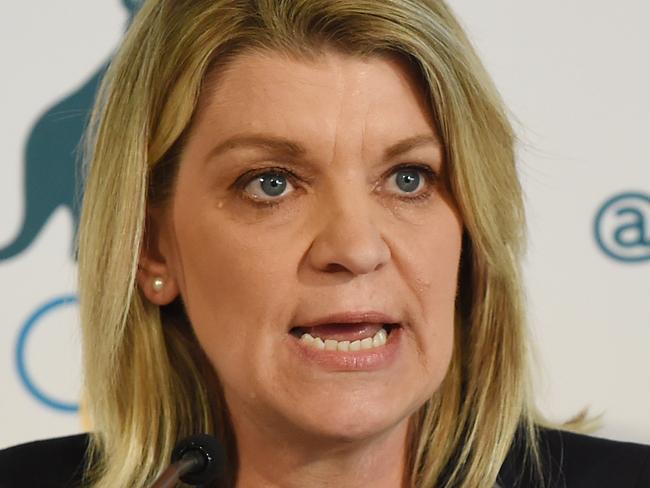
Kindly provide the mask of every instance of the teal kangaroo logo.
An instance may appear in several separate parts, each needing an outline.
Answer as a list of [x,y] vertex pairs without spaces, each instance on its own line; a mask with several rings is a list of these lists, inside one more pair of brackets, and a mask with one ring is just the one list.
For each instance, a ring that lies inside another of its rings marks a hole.
[[[24,193],[25,203],[25,214],[20,231],[10,244],[0,250],[0,260],[8,259],[22,252],[31,245],[55,209],[63,205],[70,210],[74,218],[74,239],[78,225],[81,188],[80,181],[77,177],[77,151],[98,86],[108,64],[107,61],[77,89],[49,108],[38,118],[29,135],[26,145],[24,161],[25,167]],[[77,304],[76,296],[68,294],[48,299],[44,304],[40,304],[19,329],[14,356],[19,379],[28,393],[43,406],[62,412],[75,412],[79,409],[75,399],[62,398],[56,391],[51,391],[51,382],[39,376],[38,369],[32,369],[33,357],[29,353],[28,343],[34,329],[44,327],[43,319],[55,310]],[[142,0],[121,0],[121,4],[127,9],[129,25],[140,6]],[[68,355],[68,350],[60,353]]]
[[[62,206],[67,208],[72,212],[74,227],[73,240],[77,233],[79,219],[81,195],[81,185],[78,161],[79,144],[92,106],[96,91],[108,64],[107,61],[87,80],[77,89],[49,108],[37,119],[29,134],[24,153],[24,217],[17,235],[4,247],[0,248],[0,261],[9,259],[21,253],[31,245],[55,210]],[[127,9],[130,23],[142,0],[122,0],[123,6]]]

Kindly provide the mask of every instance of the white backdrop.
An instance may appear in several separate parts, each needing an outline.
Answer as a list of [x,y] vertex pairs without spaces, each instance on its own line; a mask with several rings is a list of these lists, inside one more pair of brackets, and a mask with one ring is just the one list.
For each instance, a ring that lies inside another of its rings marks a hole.
[[[539,357],[538,400],[543,411],[554,420],[565,419],[587,406],[593,414],[603,414],[601,436],[650,443],[650,71],[649,2],[629,0],[613,3],[602,0],[548,1],[520,0],[450,0],[510,107],[521,142],[519,158],[528,207],[530,246],[525,266],[531,325]],[[74,410],[80,391],[78,313],[75,302],[75,265],[70,253],[74,219],[68,207],[56,208],[36,237],[22,251],[0,259],[0,448],[19,442],[82,431],[84,422]],[[40,169],[28,173],[25,148],[37,120],[53,105],[75,93],[111,55],[129,18],[121,0],[33,0],[1,4],[0,34],[0,256],[22,229],[27,195],[40,197],[58,182],[45,176],[47,159],[36,164]]]

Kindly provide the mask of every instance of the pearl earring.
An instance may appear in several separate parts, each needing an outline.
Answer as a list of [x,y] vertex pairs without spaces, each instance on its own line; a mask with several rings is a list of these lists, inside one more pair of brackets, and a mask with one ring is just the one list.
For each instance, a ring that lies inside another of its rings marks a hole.
[[164,285],[164,280],[159,277],[155,277],[153,281],[152,286],[154,290],[154,291],[159,292],[163,289]]

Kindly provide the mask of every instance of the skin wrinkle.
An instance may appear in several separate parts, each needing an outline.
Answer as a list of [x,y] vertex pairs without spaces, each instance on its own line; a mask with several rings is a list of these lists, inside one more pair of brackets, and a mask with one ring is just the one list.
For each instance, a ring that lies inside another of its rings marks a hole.
[[[329,160],[331,165],[333,162],[337,160],[337,143],[339,139],[339,134],[341,115],[343,111],[343,107],[344,105],[343,100],[339,99],[337,116],[333,119],[336,123],[336,127],[334,130],[335,136],[333,139],[332,155]],[[340,92],[345,92],[345,78],[342,79],[340,67],[335,64],[334,66],[327,66],[331,69],[332,67],[335,71],[336,69],[338,86]],[[343,179],[346,179],[344,175]]]
[[[239,488],[251,486],[359,486],[400,487],[409,417],[435,392],[446,373],[452,350],[456,288],[462,229],[459,213],[440,184],[424,202],[402,202],[384,186],[376,193],[372,186],[398,164],[426,163],[441,171],[441,146],[425,145],[383,162],[384,148],[408,137],[435,132],[431,114],[404,65],[388,58],[355,58],[328,51],[317,60],[307,62],[251,53],[238,57],[202,97],[181,158],[177,182],[169,211],[159,216],[161,247],[171,280],[176,280],[196,335],[222,382],[237,439],[240,461]],[[302,361],[292,352],[289,326],[330,312],[370,308],[398,315],[405,327],[395,363],[376,372],[332,372]],[[259,210],[229,189],[233,178],[251,167],[284,165],[271,153],[258,149],[232,152],[215,158],[210,165],[201,164],[212,147],[233,134],[270,133],[298,141],[308,149],[304,159],[318,169],[277,207]],[[387,456],[400,462],[384,463]]]

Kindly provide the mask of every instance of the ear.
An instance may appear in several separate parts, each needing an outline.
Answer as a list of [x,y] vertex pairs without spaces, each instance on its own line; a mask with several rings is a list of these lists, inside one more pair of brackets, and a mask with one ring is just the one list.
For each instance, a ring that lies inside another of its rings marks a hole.
[[179,296],[179,287],[172,268],[173,258],[170,237],[170,229],[162,211],[156,209],[148,211],[136,279],[140,288],[147,299],[152,303],[160,306],[169,304]]

